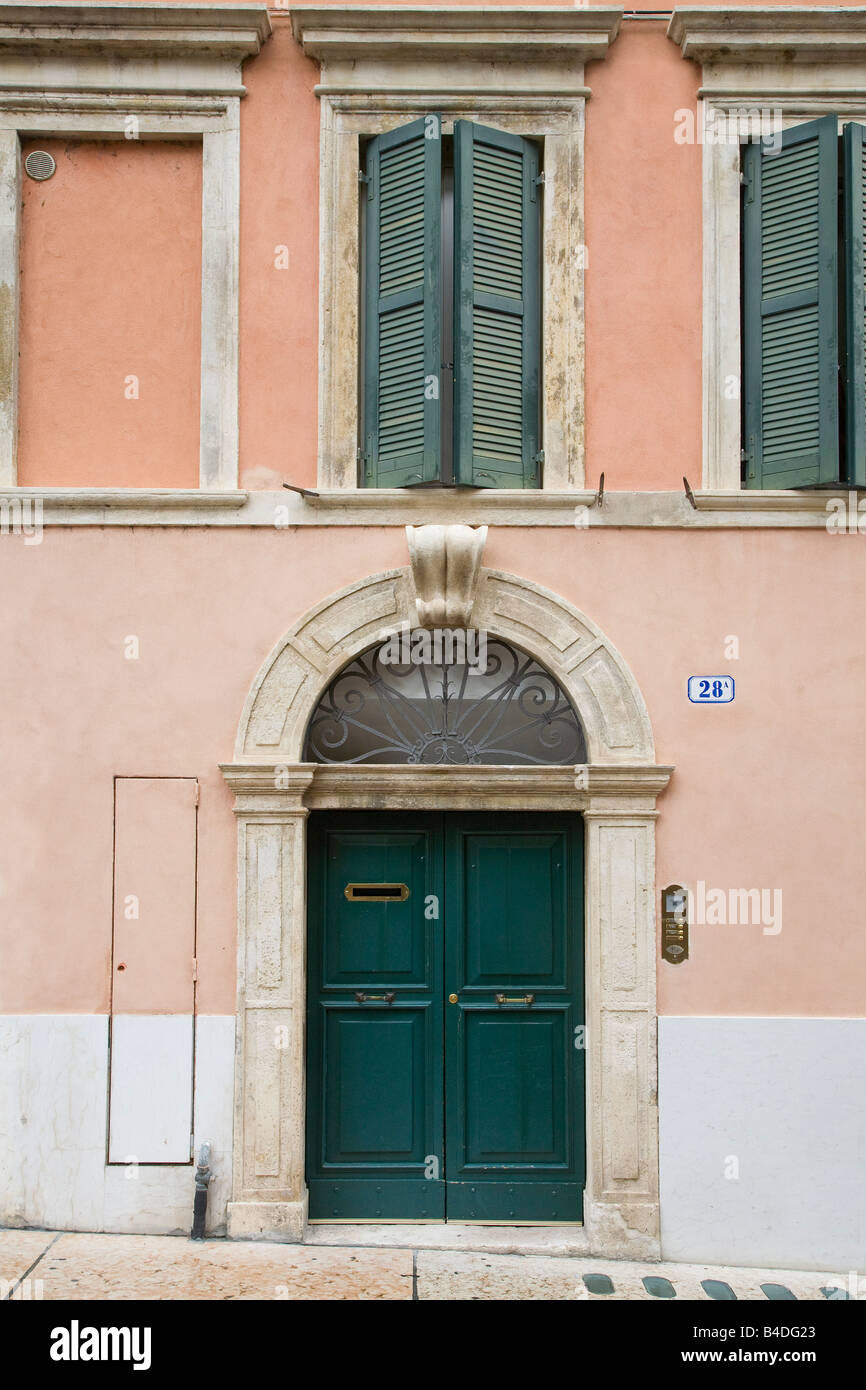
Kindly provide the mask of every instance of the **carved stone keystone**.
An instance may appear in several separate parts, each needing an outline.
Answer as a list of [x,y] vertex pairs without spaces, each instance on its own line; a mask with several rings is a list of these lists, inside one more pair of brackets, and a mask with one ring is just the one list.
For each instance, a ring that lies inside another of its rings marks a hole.
[[476,593],[482,555],[487,535],[487,525],[476,528],[455,524],[447,526],[430,525],[419,527],[407,526],[406,531],[416,598],[415,602],[419,626],[425,628],[464,628],[469,626]]

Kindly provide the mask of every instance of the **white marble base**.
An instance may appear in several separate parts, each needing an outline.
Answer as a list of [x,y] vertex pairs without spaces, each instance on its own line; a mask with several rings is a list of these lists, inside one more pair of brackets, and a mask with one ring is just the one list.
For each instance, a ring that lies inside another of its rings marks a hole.
[[[108,1018],[103,1015],[19,1015],[0,1018],[0,1226],[139,1233],[188,1234],[192,1219],[195,1171],[192,1163],[107,1165],[108,1065]],[[209,1192],[208,1230],[217,1234],[224,1229],[231,1184],[232,1109],[235,1018],[203,1015],[196,1020],[195,1146],[210,1140],[215,1177]]]

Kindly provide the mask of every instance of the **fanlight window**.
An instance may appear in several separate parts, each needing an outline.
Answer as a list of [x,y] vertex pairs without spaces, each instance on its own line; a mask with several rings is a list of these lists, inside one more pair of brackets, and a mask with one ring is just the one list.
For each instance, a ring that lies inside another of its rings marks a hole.
[[425,634],[418,632],[371,646],[352,661],[332,681],[312,716],[307,734],[305,760],[322,763],[466,765],[575,765],[587,761],[584,734],[574,708],[554,678],[527,653],[499,639],[478,640],[478,634],[446,630]]

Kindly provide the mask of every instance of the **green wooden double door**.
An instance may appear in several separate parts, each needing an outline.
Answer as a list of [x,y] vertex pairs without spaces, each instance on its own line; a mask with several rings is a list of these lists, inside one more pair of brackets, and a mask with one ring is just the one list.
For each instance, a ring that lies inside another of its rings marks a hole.
[[582,821],[575,814],[314,813],[310,819],[307,1074],[307,1172],[312,1220],[450,1220],[550,1222],[581,1220],[585,1168],[584,1113]]

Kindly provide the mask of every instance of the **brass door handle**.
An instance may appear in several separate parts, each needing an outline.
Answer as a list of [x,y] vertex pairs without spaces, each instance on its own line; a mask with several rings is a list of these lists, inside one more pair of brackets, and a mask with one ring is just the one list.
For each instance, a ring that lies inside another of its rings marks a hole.
[[363,991],[355,991],[355,1000],[359,1003],[378,1001],[383,1001],[390,1005],[392,1004],[395,998],[395,991],[390,991],[380,995],[370,994]]
[[527,1006],[531,1006],[535,1001],[535,997],[534,993],[528,993],[522,996],[515,996],[513,997],[507,996],[503,993],[497,993],[495,997],[495,1001],[497,1005],[517,1003],[521,1003]]

